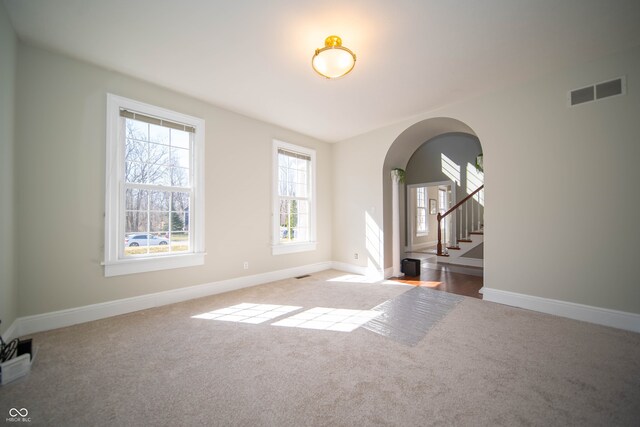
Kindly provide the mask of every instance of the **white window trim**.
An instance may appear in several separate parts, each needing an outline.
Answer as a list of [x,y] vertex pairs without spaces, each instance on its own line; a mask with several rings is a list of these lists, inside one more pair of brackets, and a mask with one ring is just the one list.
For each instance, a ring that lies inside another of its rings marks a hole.
[[[316,250],[317,245],[316,236],[316,150],[288,143],[273,139],[272,162],[272,255],[277,255],[301,252],[312,251]],[[279,205],[278,182],[278,149],[282,149],[307,155],[311,158],[310,173],[311,182],[310,195],[310,224],[309,241],[297,243],[280,243]]]
[[[416,191],[416,196],[414,201],[415,209],[415,220],[414,225],[415,223],[415,237],[423,237],[429,235],[429,224],[428,201],[428,187],[419,185],[415,187]],[[425,231],[418,231],[418,210],[422,208],[425,212]],[[419,207],[417,201],[417,194],[419,188],[424,188],[424,199],[425,207]]]
[[[204,244],[204,194],[204,160],[205,120],[115,95],[107,93],[106,142],[105,216],[105,227],[104,264],[106,277],[200,265],[204,264],[205,249]],[[193,251],[186,254],[169,254],[165,256],[126,259],[120,258],[119,248],[123,231],[121,210],[124,202],[120,190],[124,164],[124,147],[120,139],[120,108],[127,109],[193,126],[196,130],[194,140],[192,170],[194,199],[189,218]]]

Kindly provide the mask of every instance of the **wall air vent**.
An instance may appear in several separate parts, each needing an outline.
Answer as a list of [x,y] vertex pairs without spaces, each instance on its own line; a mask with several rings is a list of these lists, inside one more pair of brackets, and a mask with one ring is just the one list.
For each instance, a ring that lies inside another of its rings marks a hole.
[[569,106],[574,106],[580,104],[613,96],[626,94],[626,79],[624,76],[608,81],[599,83],[582,88],[570,91],[568,95],[568,102]]
[[594,92],[594,86],[590,86],[588,87],[574,90],[570,92],[570,105],[577,105],[586,102],[592,101],[595,99]]

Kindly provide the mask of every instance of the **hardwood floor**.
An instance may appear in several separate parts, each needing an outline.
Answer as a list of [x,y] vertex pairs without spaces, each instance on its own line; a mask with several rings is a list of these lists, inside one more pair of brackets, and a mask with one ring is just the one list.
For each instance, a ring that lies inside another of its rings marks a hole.
[[457,273],[442,269],[422,268],[420,276],[410,277],[405,276],[394,280],[403,283],[410,284],[416,286],[421,286],[461,295],[482,299],[482,295],[479,292],[483,285],[483,278],[478,276]]

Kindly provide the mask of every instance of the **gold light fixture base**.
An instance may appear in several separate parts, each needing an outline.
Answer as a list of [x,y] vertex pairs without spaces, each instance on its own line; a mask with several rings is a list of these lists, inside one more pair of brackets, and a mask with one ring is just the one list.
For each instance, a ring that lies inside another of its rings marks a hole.
[[342,77],[350,72],[354,68],[356,60],[356,55],[349,49],[342,46],[342,40],[339,36],[331,35],[325,39],[325,47],[316,49],[312,59],[312,66],[315,71],[322,76],[328,79],[334,79]]
[[339,36],[333,35],[331,35],[325,39],[325,47],[338,47],[342,46],[342,40]]

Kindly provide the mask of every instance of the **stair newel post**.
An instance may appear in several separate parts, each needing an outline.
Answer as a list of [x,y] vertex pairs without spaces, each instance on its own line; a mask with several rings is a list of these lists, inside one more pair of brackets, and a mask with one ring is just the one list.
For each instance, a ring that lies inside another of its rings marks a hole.
[[437,255],[444,255],[444,254],[442,250],[442,246],[441,225],[442,215],[439,211],[439,213],[437,213],[437,224],[438,222],[437,231],[437,236],[438,240],[437,245]]

